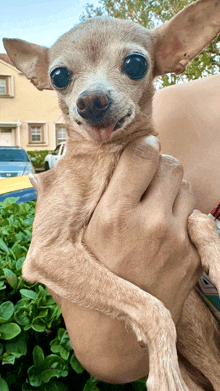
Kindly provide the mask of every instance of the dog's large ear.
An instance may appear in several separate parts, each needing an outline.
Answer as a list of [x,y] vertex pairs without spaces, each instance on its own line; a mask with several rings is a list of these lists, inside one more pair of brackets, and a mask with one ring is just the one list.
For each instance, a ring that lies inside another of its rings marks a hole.
[[220,32],[220,0],[197,0],[197,1],[186,7],[176,15],[172,19],[156,29],[154,31],[156,39],[155,50],[155,59],[154,76],[161,75],[172,72],[179,74],[184,71],[188,63],[202,51],[204,47],[208,45]]
[[10,59],[17,69],[21,71],[39,90],[48,89],[52,89],[49,79],[48,74],[48,67],[49,63],[48,54],[49,49],[45,47],[40,46],[18,39],[8,39],[4,38],[3,40],[4,46]]

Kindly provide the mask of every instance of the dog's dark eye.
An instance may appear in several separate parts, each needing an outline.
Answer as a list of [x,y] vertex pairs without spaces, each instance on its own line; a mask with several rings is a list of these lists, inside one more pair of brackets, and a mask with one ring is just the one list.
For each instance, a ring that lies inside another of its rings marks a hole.
[[67,68],[65,67],[58,67],[60,68],[56,68],[52,71],[50,76],[51,76],[52,83],[54,86],[55,87],[59,89],[63,89],[67,88],[71,81],[71,74]]
[[133,54],[128,56],[127,56],[124,61],[124,63],[122,69],[131,79],[138,79],[143,78],[148,68],[148,64],[146,59],[143,55],[137,54]]

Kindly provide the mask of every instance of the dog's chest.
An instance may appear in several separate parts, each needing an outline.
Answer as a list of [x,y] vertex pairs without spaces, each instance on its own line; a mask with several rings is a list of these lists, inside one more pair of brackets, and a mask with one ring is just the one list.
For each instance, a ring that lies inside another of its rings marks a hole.
[[[108,184],[119,158],[119,154],[111,155],[102,154],[101,156],[91,156],[74,158],[68,166],[64,158],[56,168],[48,174],[42,176],[42,184],[43,190],[39,197],[34,224],[34,233],[50,241],[58,240],[64,242],[70,238],[74,241],[78,235],[78,232],[86,225],[87,225],[96,206],[103,194]],[[53,172],[53,178],[50,177]],[[50,178],[50,183],[47,179]]]
[[86,162],[86,166],[84,170],[79,173],[79,170],[76,174],[77,179],[77,183],[75,183],[75,192],[76,196],[75,201],[75,210],[73,218],[73,225],[80,227],[87,224],[94,210],[105,191],[110,180],[116,165],[118,161],[119,156],[105,156],[98,159],[93,159],[89,160],[90,166],[88,166],[88,161]]

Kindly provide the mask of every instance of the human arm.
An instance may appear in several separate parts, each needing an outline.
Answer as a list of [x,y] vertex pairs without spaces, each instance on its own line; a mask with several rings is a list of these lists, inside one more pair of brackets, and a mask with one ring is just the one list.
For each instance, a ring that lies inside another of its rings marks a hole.
[[219,152],[220,138],[220,116],[219,112],[220,100],[220,74],[211,76],[181,84],[166,87],[156,92],[153,99],[153,120],[155,129],[161,142],[162,152],[173,156],[180,160],[184,168],[184,178],[191,183],[196,202],[196,208],[205,213],[210,213],[212,209],[216,207],[220,200],[220,156]]

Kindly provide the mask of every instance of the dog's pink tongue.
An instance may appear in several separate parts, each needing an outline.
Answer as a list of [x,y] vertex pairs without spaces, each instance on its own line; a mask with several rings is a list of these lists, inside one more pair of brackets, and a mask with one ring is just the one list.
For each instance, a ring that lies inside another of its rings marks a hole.
[[104,127],[94,127],[93,129],[95,130],[99,137],[99,141],[101,142],[108,141],[112,132],[113,132],[114,126],[115,125],[110,125],[112,126]]

